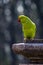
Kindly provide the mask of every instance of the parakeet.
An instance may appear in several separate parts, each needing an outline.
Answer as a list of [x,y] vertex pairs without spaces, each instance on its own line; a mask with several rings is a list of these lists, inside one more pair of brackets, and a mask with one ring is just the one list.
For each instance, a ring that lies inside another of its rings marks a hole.
[[22,26],[23,36],[24,34],[24,40],[26,38],[30,39],[34,39],[36,32],[36,24],[33,22],[32,21],[28,16],[24,15],[19,15],[18,18],[18,22],[20,22]]

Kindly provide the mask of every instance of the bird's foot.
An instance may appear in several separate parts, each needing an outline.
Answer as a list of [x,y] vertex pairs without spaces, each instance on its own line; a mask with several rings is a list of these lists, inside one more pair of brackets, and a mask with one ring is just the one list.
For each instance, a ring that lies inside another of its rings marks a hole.
[[24,38],[24,42],[26,42],[26,39],[28,38]]

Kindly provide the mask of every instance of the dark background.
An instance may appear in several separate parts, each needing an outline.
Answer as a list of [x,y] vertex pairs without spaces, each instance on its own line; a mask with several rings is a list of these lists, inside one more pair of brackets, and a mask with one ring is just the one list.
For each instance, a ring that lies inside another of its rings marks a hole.
[[24,42],[23,37],[21,25],[22,24],[18,23],[17,17],[18,19],[18,15],[22,14],[26,15],[32,19],[32,21],[36,23],[37,28],[36,37],[34,38],[40,39],[38,38],[43,39],[43,0],[0,0],[0,65],[19,65],[21,63],[28,63],[31,61],[26,58],[20,55],[14,54],[11,48],[13,43],[22,42]]

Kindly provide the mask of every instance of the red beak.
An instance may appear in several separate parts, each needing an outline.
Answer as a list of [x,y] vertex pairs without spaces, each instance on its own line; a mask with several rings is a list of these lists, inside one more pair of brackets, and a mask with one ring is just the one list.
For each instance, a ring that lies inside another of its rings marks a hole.
[[20,22],[20,19],[18,17],[18,22]]

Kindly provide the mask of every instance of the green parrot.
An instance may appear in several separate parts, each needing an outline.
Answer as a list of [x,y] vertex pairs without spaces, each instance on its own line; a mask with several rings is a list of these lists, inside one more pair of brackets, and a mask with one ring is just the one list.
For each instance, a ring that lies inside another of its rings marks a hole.
[[27,39],[25,38],[30,39],[34,39],[36,32],[36,24],[33,22],[32,21],[30,18],[24,15],[19,15],[18,18],[18,22],[20,22],[22,26],[23,36],[24,34],[24,39]]

